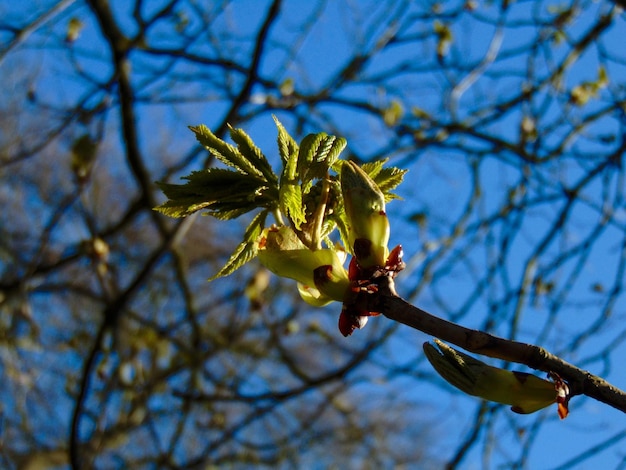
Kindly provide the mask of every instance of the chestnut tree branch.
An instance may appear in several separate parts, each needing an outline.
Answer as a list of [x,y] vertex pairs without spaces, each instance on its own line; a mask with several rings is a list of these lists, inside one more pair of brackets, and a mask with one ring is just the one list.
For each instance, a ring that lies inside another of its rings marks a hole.
[[498,337],[485,332],[464,327],[435,316],[407,302],[396,293],[393,278],[385,276],[380,279],[377,295],[370,296],[370,311],[378,311],[391,320],[399,322],[474,353],[525,365],[533,369],[549,372],[555,372],[567,381],[572,395],[586,395],[626,413],[626,393],[603,379],[577,367],[552,354],[542,347]]

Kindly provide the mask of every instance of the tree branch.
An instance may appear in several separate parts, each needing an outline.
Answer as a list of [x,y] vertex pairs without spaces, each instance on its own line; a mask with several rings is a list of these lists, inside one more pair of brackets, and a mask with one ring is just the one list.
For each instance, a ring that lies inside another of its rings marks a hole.
[[368,311],[379,311],[389,319],[399,322],[474,353],[526,365],[531,368],[547,372],[555,372],[568,382],[572,396],[583,394],[613,407],[626,413],[626,393],[603,379],[573,365],[550,353],[542,347],[502,338],[477,330],[467,328],[437,317],[409,303],[397,295],[393,280],[389,277],[383,277],[379,282],[378,295],[370,296]]
[[[237,120],[237,115],[250,96],[252,89],[258,78],[258,73],[260,64],[263,54],[270,28],[274,23],[280,12],[282,0],[274,0],[270,6],[266,16],[257,35],[255,43],[256,45],[252,54],[250,65],[247,72],[247,76],[246,80],[238,94],[232,101],[232,103],[221,124],[216,129],[214,133],[219,136],[223,135],[227,130],[229,124],[234,124]],[[204,166],[208,166],[206,161]]]

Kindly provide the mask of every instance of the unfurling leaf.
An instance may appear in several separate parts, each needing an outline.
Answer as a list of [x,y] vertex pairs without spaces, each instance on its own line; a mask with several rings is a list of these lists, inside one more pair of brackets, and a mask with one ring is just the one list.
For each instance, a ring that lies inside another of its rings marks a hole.
[[226,263],[217,274],[208,279],[209,281],[229,275],[236,270],[252,259],[257,255],[258,247],[257,241],[264,227],[267,211],[262,211],[254,217],[244,233],[244,239],[237,247]]
[[[274,174],[267,158],[242,129],[229,128],[234,145],[224,142],[203,125],[191,128],[199,142],[221,162],[231,168],[210,168],[190,173],[183,184],[157,183],[168,200],[154,209],[173,217],[184,217],[198,211],[222,220],[231,219],[256,209],[261,210],[250,223],[243,238],[226,263],[212,279],[228,275],[255,257],[270,271],[277,275],[296,280],[301,297],[312,305],[321,306],[336,300],[343,303],[338,325],[342,334],[348,335],[365,324],[367,317],[380,314],[368,310],[361,304],[363,297],[376,292],[378,277],[387,276],[394,277],[403,267],[400,246],[388,253],[389,224],[385,211],[385,202],[395,197],[389,192],[400,183],[405,172],[396,168],[382,168],[387,160],[366,164],[362,170],[355,162],[339,162],[339,157],[346,145],[346,139],[323,133],[309,134],[299,146],[274,116],[278,131],[277,144],[283,167],[279,178]],[[257,285],[246,289],[246,295],[255,303],[261,299]],[[271,211],[278,226],[265,228],[266,217]],[[338,229],[345,248],[332,240],[331,231]],[[348,270],[343,266],[347,256],[346,250],[354,254]]]
[[391,193],[402,181],[408,170],[404,170],[394,167],[387,167],[383,166],[388,162],[388,159],[384,159],[373,162],[368,162],[362,165],[361,169],[366,172],[375,183],[384,195],[385,199],[385,203],[398,198],[395,194]]
[[267,159],[260,149],[256,146],[250,137],[241,129],[236,129],[229,126],[229,129],[232,140],[236,143],[240,154],[244,156],[264,177],[268,182],[277,183],[277,178],[272,169]]
[[384,266],[388,254],[389,224],[385,210],[385,197],[372,178],[355,163],[350,161],[343,164],[341,171],[340,178],[346,216],[346,221],[349,246],[361,267],[366,268],[372,266]]
[[323,142],[328,135],[324,133],[318,133],[316,134],[309,134],[303,138],[299,146],[298,159],[297,158],[298,173],[303,176],[307,169],[312,163],[316,159],[316,155],[321,147]]
[[232,218],[259,207],[263,208],[274,209],[277,203],[276,189],[269,186],[266,180],[234,171],[215,168],[193,172],[185,178],[188,182],[182,185],[158,182],[157,184],[169,200],[154,209],[170,217],[184,217],[200,210],[207,210],[209,214],[221,219]]
[[[306,221],[305,212],[303,201],[302,189],[299,182],[298,167],[298,152],[288,154],[280,179],[279,190],[279,207],[282,212],[289,217],[297,230]],[[279,132],[279,140],[280,138],[280,130]]]
[[278,143],[279,154],[281,158],[283,166],[286,166],[288,161],[290,161],[293,156],[297,154],[299,149],[298,145],[295,141],[289,134],[284,127],[276,117],[277,116],[273,116],[276,125],[278,130],[277,145]]
[[327,175],[329,170],[339,157],[339,155],[346,145],[345,139],[324,133],[308,134],[303,140],[300,146],[298,158],[298,172],[303,183],[303,192],[306,193],[312,185],[313,180],[323,178]]
[[248,175],[263,176],[262,172],[240,153],[239,149],[231,145],[214,135],[207,126],[203,125],[189,127],[194,133],[198,141],[212,154],[223,163],[236,169],[240,172]]
[[505,370],[491,366],[459,351],[436,339],[437,349],[429,343],[424,343],[423,347],[427,359],[439,374],[449,383],[467,394],[479,397],[489,401],[510,405],[513,412],[524,414],[532,413],[557,402],[559,406],[559,415],[562,419],[567,416],[567,402],[569,398],[569,391],[566,384],[555,374],[550,375],[558,379],[554,382],[542,379],[529,373]]

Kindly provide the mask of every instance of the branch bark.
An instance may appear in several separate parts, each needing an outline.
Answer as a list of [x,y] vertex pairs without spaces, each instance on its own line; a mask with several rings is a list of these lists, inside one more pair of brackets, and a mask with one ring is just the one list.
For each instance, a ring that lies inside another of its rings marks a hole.
[[531,368],[547,372],[555,372],[567,381],[572,395],[585,395],[626,413],[626,393],[603,379],[577,367],[552,354],[542,347],[498,337],[478,330],[470,329],[435,316],[407,302],[396,293],[393,279],[385,276],[379,282],[377,295],[370,296],[369,311],[378,311],[388,318],[406,325],[447,342],[451,343],[470,352],[525,365]]

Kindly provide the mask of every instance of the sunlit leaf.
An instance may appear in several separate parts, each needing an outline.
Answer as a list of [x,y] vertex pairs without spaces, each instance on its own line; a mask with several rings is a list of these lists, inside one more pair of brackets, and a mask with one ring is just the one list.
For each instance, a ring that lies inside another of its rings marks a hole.
[[394,167],[381,168],[381,171],[373,178],[385,196],[386,201],[397,198],[398,197],[390,192],[397,187],[403,180],[404,176],[408,170],[401,169]]
[[366,172],[374,180],[380,172],[384,165],[387,163],[388,159],[382,159],[374,161],[370,162],[367,162],[361,165],[362,170]]
[[214,135],[207,126],[203,125],[189,127],[194,133],[197,139],[206,149],[223,163],[236,169],[243,173],[258,176],[262,176],[261,171],[257,168],[243,156],[235,146],[231,145]]
[[277,116],[273,116],[276,125],[278,130],[277,142],[280,156],[282,161],[283,166],[286,166],[288,161],[294,156],[298,156],[297,155],[299,149],[298,145],[295,141],[276,117]]
[[326,177],[331,167],[337,160],[341,152],[346,147],[346,141],[345,139],[324,133],[312,134],[305,137],[300,145],[300,149],[298,159],[298,173],[302,181],[303,193],[307,193],[310,189],[314,180]]
[[304,178],[304,176],[308,169],[317,158],[317,154],[322,146],[327,134],[323,133],[319,133],[315,134],[310,134],[304,137],[299,146],[298,161],[298,173],[303,176],[303,180],[303,181],[307,182]]
[[243,240],[234,251],[225,265],[221,268],[219,272],[210,278],[209,281],[229,275],[252,259],[257,255],[258,249],[257,241],[264,227],[268,211],[265,210],[256,215],[248,226],[244,234]]
[[387,163],[388,159],[384,159],[373,162],[369,162],[362,165],[362,169],[372,178],[384,195],[387,202],[398,197],[390,192],[402,182],[402,181],[408,170],[400,169],[396,167],[385,167],[384,165]]
[[313,158],[313,162],[306,173],[306,178],[323,178],[327,173],[329,169],[338,159],[340,154],[347,145],[347,141],[343,138],[330,135],[326,135],[317,150]]
[[298,166],[299,148],[277,120],[277,126],[279,126],[279,138],[278,136],[279,149],[282,145],[281,155],[285,153],[284,157],[286,158],[280,180],[279,199],[279,206],[281,211],[290,218],[296,228],[299,229],[302,223],[306,221],[302,192],[299,181]]
[[250,162],[265,178],[269,183],[277,183],[277,177],[274,173],[267,159],[260,149],[256,146],[250,137],[241,129],[236,129],[229,126],[229,129],[232,140],[237,144],[240,154]]
[[250,210],[256,207],[264,207],[271,208],[277,204],[277,194],[268,187],[264,179],[225,169],[210,168],[206,170],[192,172],[189,176],[183,177],[188,181],[183,185],[158,182],[156,183],[169,200],[154,209],[170,217],[183,217],[203,209],[212,210],[211,216],[222,210],[231,210],[241,207],[246,207]]
[[304,207],[301,188],[299,184],[294,183],[281,182],[280,193],[280,210],[292,220],[296,229],[300,229],[301,225],[306,221],[306,216]]

